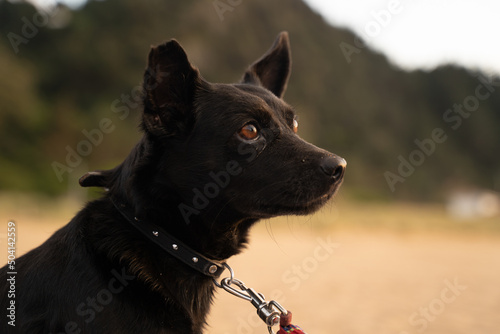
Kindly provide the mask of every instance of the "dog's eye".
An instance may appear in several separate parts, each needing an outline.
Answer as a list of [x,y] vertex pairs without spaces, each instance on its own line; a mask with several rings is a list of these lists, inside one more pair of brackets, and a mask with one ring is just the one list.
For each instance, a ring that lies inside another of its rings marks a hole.
[[293,129],[294,133],[297,133],[298,132],[298,128],[299,124],[297,120],[295,118],[293,121]]
[[258,130],[256,126],[252,124],[247,124],[241,128],[238,133],[238,135],[242,138],[246,140],[252,140],[257,138],[259,134],[258,135]]

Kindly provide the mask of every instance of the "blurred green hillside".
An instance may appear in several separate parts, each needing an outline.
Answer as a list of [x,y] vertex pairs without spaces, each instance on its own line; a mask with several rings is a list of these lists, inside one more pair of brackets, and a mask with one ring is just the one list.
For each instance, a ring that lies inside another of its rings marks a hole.
[[[137,126],[140,109],[131,98],[140,84],[150,46],[171,38],[179,40],[206,79],[215,82],[237,82],[247,65],[259,57],[271,44],[279,31],[288,30],[291,39],[293,63],[292,77],[285,97],[299,112],[301,136],[346,158],[348,164],[344,190],[358,198],[440,199],[456,187],[482,188],[500,191],[500,107],[499,80],[485,77],[461,68],[450,66],[430,72],[404,72],[393,67],[385,57],[363,47],[351,32],[330,26],[300,0],[242,1],[235,6],[226,1],[122,0],[91,1],[76,12],[60,5],[54,12],[42,14],[30,4],[0,1],[0,190],[34,191],[54,195],[66,194],[68,188],[84,171],[111,167],[122,161],[139,137]],[[82,143],[94,129],[100,129],[102,137],[93,137],[97,144],[87,147]],[[80,161],[69,153],[79,149],[87,153]],[[71,169],[55,173],[54,167],[63,165]],[[494,80],[486,86],[481,81]]]

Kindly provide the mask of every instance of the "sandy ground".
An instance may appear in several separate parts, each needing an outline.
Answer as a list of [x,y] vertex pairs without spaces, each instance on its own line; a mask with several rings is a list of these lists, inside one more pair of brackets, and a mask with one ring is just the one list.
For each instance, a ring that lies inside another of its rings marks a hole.
[[[274,231],[275,242],[264,228],[257,228],[253,234],[253,241],[249,250],[229,261],[239,278],[261,293],[277,300],[294,314],[294,322],[311,334],[330,333],[390,333],[399,334],[422,333],[492,333],[500,334],[500,239],[484,237],[447,237],[443,235],[404,235],[387,232],[345,231],[325,232],[320,235],[299,229],[292,231],[284,229]],[[248,302],[236,298],[220,291],[210,319],[211,328],[209,333],[265,333],[265,329],[260,322]]]
[[[245,252],[228,261],[239,279],[270,299],[275,299],[294,313],[294,322],[310,334],[343,333],[411,334],[416,333],[456,334],[467,333],[500,334],[500,239],[499,235],[434,232],[396,232],[390,229],[332,228],[314,228],[310,221],[302,217],[289,220],[264,222],[252,229],[250,246]],[[259,319],[250,303],[232,296],[221,290],[217,295],[209,320],[208,334],[234,334],[267,333],[267,329]],[[5,216],[5,210],[0,216],[6,229],[8,219],[16,217],[17,231],[17,255],[19,256],[43,241],[56,229],[65,223],[60,216],[71,217],[72,213],[63,213],[55,219],[50,218],[50,213],[40,213],[29,207],[18,206],[12,217]],[[1,231],[2,250],[6,248],[5,233]],[[2,265],[7,261],[2,257]]]

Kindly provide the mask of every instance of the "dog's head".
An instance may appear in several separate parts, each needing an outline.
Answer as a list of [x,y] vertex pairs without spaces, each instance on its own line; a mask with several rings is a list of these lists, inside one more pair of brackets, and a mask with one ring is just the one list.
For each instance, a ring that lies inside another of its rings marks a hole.
[[80,181],[83,186],[104,186],[138,202],[139,197],[144,202],[136,204],[149,211],[169,209],[168,217],[181,217],[185,224],[212,224],[224,219],[224,225],[237,224],[247,219],[256,219],[288,214],[307,214],[316,210],[332,197],[342,182],[346,163],[344,159],[304,141],[298,134],[298,122],[294,109],[282,99],[290,73],[291,58],[287,33],[281,33],[269,51],[247,69],[240,84],[215,84],[205,81],[190,63],[185,52],[177,41],[173,40],[151,49],[144,79],[144,110],[142,116],[142,128],[146,135],[123,164],[112,171],[98,172],[84,176]]

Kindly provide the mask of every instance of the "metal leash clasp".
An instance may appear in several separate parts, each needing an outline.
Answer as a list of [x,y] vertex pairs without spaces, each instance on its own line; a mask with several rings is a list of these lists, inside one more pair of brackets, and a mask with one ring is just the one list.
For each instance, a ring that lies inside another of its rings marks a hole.
[[223,265],[230,271],[230,277],[222,278],[219,284],[214,278],[214,283],[217,287],[221,288],[235,296],[248,301],[256,308],[258,316],[261,318],[268,327],[269,333],[273,334],[272,326],[279,324],[281,315],[287,315],[287,310],[282,307],[279,303],[273,300],[266,302],[264,295],[255,291],[254,289],[246,287],[246,285],[240,280],[234,277],[234,272],[231,267],[225,263]]

